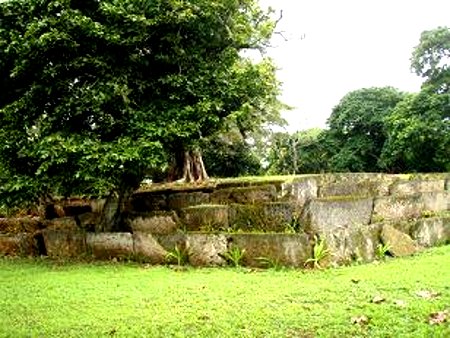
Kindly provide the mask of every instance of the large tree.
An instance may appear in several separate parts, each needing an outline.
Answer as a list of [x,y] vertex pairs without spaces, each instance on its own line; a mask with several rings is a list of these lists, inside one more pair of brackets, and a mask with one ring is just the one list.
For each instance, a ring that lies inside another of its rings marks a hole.
[[411,67],[414,72],[425,79],[424,87],[431,87],[435,88],[435,91],[441,93],[450,92],[450,28],[446,27],[439,27],[432,30],[424,31],[421,35],[419,43],[414,49],[411,60]]
[[332,154],[330,161],[331,170],[336,171],[376,172],[382,170],[379,164],[379,159],[387,136],[387,132],[385,126],[385,118],[391,113],[393,109],[405,96],[405,94],[391,87],[387,87],[375,88],[365,88],[353,91],[344,96],[339,103],[333,110],[331,115],[328,120],[329,129],[327,132],[328,143],[333,148],[329,150]]
[[313,128],[307,130],[299,131],[291,134],[281,132],[274,134],[270,141],[271,145],[267,160],[268,164],[268,172],[271,174],[295,174],[318,173],[328,171],[328,164],[330,155],[328,151],[329,147],[326,137],[325,131],[318,128]]
[[439,27],[429,31],[424,31],[421,35],[419,44],[414,49],[411,60],[411,68],[425,80],[419,93],[411,95],[398,105],[393,112],[386,120],[388,139],[382,155],[382,163],[387,170],[396,172],[407,171],[450,171],[450,29],[445,27]]
[[119,226],[123,205],[145,175],[175,159],[176,164],[184,163],[184,169],[174,169],[193,178],[201,178],[201,174],[192,172],[192,156],[200,140],[217,132],[230,115],[234,115],[237,121],[245,121],[255,115],[260,117],[274,106],[279,87],[274,75],[276,70],[269,59],[256,63],[243,57],[241,51],[248,49],[263,49],[269,40],[275,25],[268,14],[260,10],[256,1],[164,0],[145,1],[135,0],[12,0],[0,3],[0,92],[0,160],[3,166],[0,188],[0,202],[10,205],[47,200],[57,196],[108,194],[100,229],[113,230]]

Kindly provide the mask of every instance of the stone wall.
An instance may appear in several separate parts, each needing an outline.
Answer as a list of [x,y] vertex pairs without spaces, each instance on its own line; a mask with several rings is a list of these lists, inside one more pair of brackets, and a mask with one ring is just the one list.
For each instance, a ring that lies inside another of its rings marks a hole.
[[329,254],[322,264],[346,264],[356,261],[369,261],[374,260],[381,244],[394,256],[412,254],[425,247],[450,243],[450,174],[404,175],[364,174],[323,174],[254,181],[229,180],[200,186],[158,185],[144,187],[134,194],[128,206],[122,233],[93,233],[103,201],[74,200],[61,202],[49,221],[36,218],[0,219],[0,254],[15,255],[45,255],[64,258],[86,256],[102,259],[134,259],[155,264],[165,263],[168,257],[179,257],[195,266],[226,265],[233,249],[242,255],[240,263],[251,266],[283,265],[301,267],[312,257],[314,247],[319,241],[325,244]]

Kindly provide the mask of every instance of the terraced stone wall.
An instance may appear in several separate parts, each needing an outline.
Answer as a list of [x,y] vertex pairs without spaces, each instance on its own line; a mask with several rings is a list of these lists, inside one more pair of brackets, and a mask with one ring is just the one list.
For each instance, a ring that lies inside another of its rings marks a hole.
[[87,255],[100,259],[119,258],[135,259],[155,264],[164,263],[176,253],[186,261],[195,266],[226,265],[232,252],[241,254],[241,263],[250,266],[284,265],[302,268],[313,255],[313,249],[321,240],[330,252],[321,265],[335,265],[374,260],[382,244],[392,256],[411,255],[422,248],[450,243],[450,174],[404,175],[364,174],[326,174],[253,181],[228,181],[199,186],[181,187],[176,185],[150,186],[137,191],[130,202],[122,233],[94,233],[102,201],[64,201],[56,208],[57,212],[51,220],[31,219],[0,219],[0,254],[32,255],[43,254],[53,257],[76,257]]

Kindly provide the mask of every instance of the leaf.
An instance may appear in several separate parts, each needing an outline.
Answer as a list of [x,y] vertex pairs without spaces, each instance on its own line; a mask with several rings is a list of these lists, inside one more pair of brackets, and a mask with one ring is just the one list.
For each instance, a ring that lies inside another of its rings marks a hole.
[[368,317],[364,315],[359,315],[361,316],[355,316],[351,318],[351,323],[354,324],[363,325],[367,325],[369,323],[369,319]]
[[415,292],[416,296],[426,299],[431,299],[436,298],[440,296],[440,293],[434,291],[428,290],[421,290],[419,291]]
[[429,319],[429,324],[432,325],[438,325],[443,323],[447,321],[449,315],[449,311],[447,310],[443,310],[445,311],[440,311],[433,313],[430,314]]

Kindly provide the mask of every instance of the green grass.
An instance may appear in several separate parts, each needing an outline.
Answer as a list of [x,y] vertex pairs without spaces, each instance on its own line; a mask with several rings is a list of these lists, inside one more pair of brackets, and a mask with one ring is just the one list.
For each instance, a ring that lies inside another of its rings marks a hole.
[[[77,263],[43,260],[0,258],[0,337],[262,337],[450,337],[449,322],[433,326],[428,324],[428,314],[450,308],[450,245],[430,250],[414,257],[392,260],[377,265],[373,264],[318,271],[287,270],[209,269],[174,269],[122,263]],[[439,292],[441,296],[431,299],[420,298],[415,293],[423,289]],[[367,325],[351,324],[351,317],[365,315],[370,319]],[[379,304],[372,303],[371,299],[377,295],[384,297],[385,301]],[[393,302],[398,299],[405,301],[407,307],[398,307]]]

